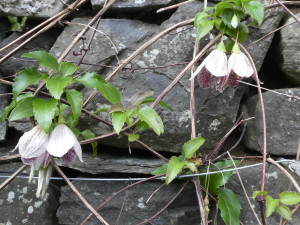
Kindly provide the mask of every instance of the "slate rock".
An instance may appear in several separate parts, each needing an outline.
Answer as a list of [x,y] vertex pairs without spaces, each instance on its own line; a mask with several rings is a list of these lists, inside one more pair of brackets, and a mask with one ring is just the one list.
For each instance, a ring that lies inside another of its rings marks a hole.
[[[120,12],[128,12],[136,11],[140,12],[141,10],[143,11],[147,11],[163,7],[177,3],[177,0],[154,0],[150,1],[144,0],[121,0],[114,3],[113,3],[109,10],[117,10]],[[92,5],[94,10],[99,10],[103,7],[105,0],[92,0],[91,3]]]
[[64,163],[59,160],[57,160],[58,165],[67,167],[78,170],[85,173],[98,174],[118,173],[139,174],[150,174],[156,168],[160,166],[164,163],[162,160],[156,158],[143,156],[139,156],[133,153],[131,154],[114,154],[115,150],[114,152],[112,148],[112,153],[103,153],[103,146],[99,152],[97,156],[93,158],[91,154],[83,152],[83,162],[78,161],[80,160],[75,160],[68,164]]
[[[7,106],[10,99],[10,96],[6,94],[8,91],[9,90],[7,86],[3,84],[0,84],[0,115],[1,115],[5,107]],[[7,121],[5,121],[0,123],[0,142],[3,141],[5,141],[7,130]],[[1,74],[0,73],[0,78],[4,77]]]
[[[53,225],[58,224],[55,214],[57,208],[59,203],[58,200],[58,193],[54,189],[49,186],[45,195],[45,199],[36,198],[37,179],[34,179],[30,185],[27,179],[16,178],[6,187],[0,192],[0,212],[1,210],[0,224],[21,224],[44,225]],[[11,163],[9,164],[4,164],[0,165],[1,175],[10,175],[23,165],[20,163]],[[30,171],[30,167],[24,171],[28,175]],[[0,177],[0,184],[6,179]],[[3,174],[4,171],[8,173]]]
[[[293,24],[286,27],[280,31],[280,42],[278,46],[278,51],[280,55],[280,66],[285,75],[287,79],[293,83],[293,84],[298,85],[300,84],[300,54],[298,50],[299,48],[299,42],[298,42],[300,35],[300,28],[298,23],[297,22]],[[284,25],[293,21],[295,19],[289,16],[289,18],[285,21],[283,25]],[[300,13],[297,13],[296,16],[299,17]]]
[[[23,16],[37,18],[47,18],[51,17],[55,15],[67,7],[60,1],[52,0],[35,0],[31,1],[23,0],[17,0],[13,1],[9,0],[2,0],[0,3],[0,16],[7,16],[7,15],[23,17]],[[66,0],[65,3],[68,4],[72,1]]]
[[[163,181],[150,181],[148,182],[139,184],[131,188],[112,199],[108,204],[98,211],[109,224],[116,224],[129,225],[139,223],[152,216],[165,206],[182,187],[183,183],[179,182],[175,182],[169,185],[163,187],[157,190],[163,183]],[[165,224],[171,225],[192,224],[199,224],[199,211],[197,208],[197,202],[193,184],[189,183],[177,198],[167,209],[163,211],[161,215],[151,221],[152,225]],[[73,181],[73,183],[92,206],[97,207],[113,194],[132,183],[133,182],[91,181]],[[60,206],[57,212],[57,216],[60,224],[70,225],[77,224],[84,220],[90,213],[86,208],[74,201],[76,197],[66,185],[61,190],[68,193],[69,197],[62,195],[60,199]],[[85,224],[89,225],[100,224],[94,216]],[[147,199],[155,192],[155,193],[147,203]]]
[[[297,192],[297,191],[288,178],[277,167],[272,164],[268,163],[266,169],[266,174],[265,191],[275,199],[279,199],[279,194],[285,191],[292,191]],[[251,198],[254,191],[259,191],[261,182],[261,173],[262,167],[260,166],[253,167],[240,170],[238,170],[246,190],[247,194],[254,209],[254,210],[260,219],[259,203]],[[247,200],[244,193],[237,175],[235,173],[232,177],[226,187],[232,190],[237,194],[242,206],[240,221],[245,225],[259,224],[255,218]],[[267,219],[267,224],[277,224],[280,220],[280,216],[275,212]],[[296,212],[292,217],[293,219],[287,224],[295,225],[299,224],[300,215]],[[300,177],[291,172],[288,167],[284,167],[291,173],[291,175],[295,178],[298,184],[300,181]],[[220,217],[217,224],[223,225],[222,219]],[[288,206],[291,210],[295,207],[292,206]]]
[[[290,99],[287,97],[268,91],[263,93],[263,97],[265,106],[267,129],[267,150],[269,154],[282,155],[296,155],[298,147],[299,141],[300,126],[299,122],[300,116],[300,109],[299,100],[295,99]],[[260,152],[263,144],[262,119],[259,97],[256,95],[247,100],[246,104],[243,108],[246,113],[246,117],[255,117],[255,119],[249,120],[245,137],[245,141],[246,147]],[[278,89],[277,92],[294,96],[300,96],[300,89],[296,88],[292,89]]]

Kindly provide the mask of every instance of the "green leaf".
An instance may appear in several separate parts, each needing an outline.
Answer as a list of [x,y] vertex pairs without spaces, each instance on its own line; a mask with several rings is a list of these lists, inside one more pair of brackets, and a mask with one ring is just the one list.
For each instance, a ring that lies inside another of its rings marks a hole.
[[288,207],[284,205],[281,205],[276,207],[276,212],[285,219],[288,220],[292,220],[292,214]]
[[99,108],[101,109],[97,109],[97,110],[92,113],[94,114],[103,112],[107,112],[111,109],[107,108]]
[[251,17],[257,21],[258,25],[259,25],[263,22],[264,18],[264,7],[261,1],[252,0],[248,0],[246,1],[242,1],[243,5],[243,6],[246,11]]
[[72,111],[73,115],[73,117],[75,124],[77,124],[79,117],[80,117],[83,103],[83,94],[80,92],[76,90],[72,89],[73,90],[65,90],[66,94],[66,96],[71,106]]
[[[84,138],[84,139],[88,139],[96,137],[95,136],[95,135],[92,131],[87,129],[87,130],[82,131],[81,133]],[[92,142],[94,143],[91,143],[93,150],[93,158],[97,156],[97,147],[98,143],[96,142]]]
[[273,213],[275,209],[278,205],[280,201],[280,199],[274,199],[270,196],[268,196],[270,195],[266,196],[266,217],[268,217]]
[[144,131],[149,128],[149,126],[146,122],[142,121],[138,121],[137,126],[136,127],[138,132],[140,132]]
[[125,123],[127,117],[130,112],[131,114],[131,110],[128,110],[124,112],[114,112],[112,115],[112,121],[113,127],[116,133],[119,134],[121,130]]
[[166,174],[167,173],[168,163],[166,163],[161,166],[157,168],[152,172],[150,173],[153,175],[159,175]]
[[257,196],[262,195],[266,195],[269,193],[266,191],[263,192],[259,191],[254,191],[252,197],[254,200]]
[[18,102],[15,107],[11,112],[8,120],[11,121],[17,120],[22,118],[27,117],[33,116],[33,102],[34,98],[32,97],[28,97],[30,98],[26,98]]
[[225,34],[226,32],[230,37],[235,38],[238,36],[238,42],[242,43],[247,39],[249,31],[247,26],[243,23],[239,23],[238,27],[236,29],[232,28],[230,28],[226,26],[226,28],[223,28],[221,24],[220,30],[225,30]]
[[160,117],[155,110],[151,108],[146,106],[138,110],[137,114],[138,116],[141,120],[146,122],[154,131],[158,136],[164,132],[164,127],[162,121]]
[[73,77],[52,76],[54,77],[52,77],[45,79],[46,85],[50,93],[55,99],[59,100],[63,92],[65,87],[67,87],[71,82]]
[[130,114],[129,117],[126,118],[126,122],[127,126],[132,127],[134,123],[134,120],[131,116],[130,118]]
[[[205,187],[208,188],[209,192],[213,194],[214,195],[218,194],[219,188],[227,183],[231,177],[233,173],[233,171],[228,171],[230,172],[226,172],[208,175],[207,178],[205,177],[207,176],[202,176],[200,177],[201,185]],[[210,166],[210,170],[211,169],[214,171],[218,170],[222,170],[224,168],[228,168],[233,166],[233,162],[230,160],[226,160],[224,161],[218,162]],[[202,169],[201,172],[207,172],[207,167],[206,167]],[[209,180],[208,187],[206,187],[206,179]],[[233,161],[236,163],[239,161]]]
[[202,24],[205,19],[206,21],[208,16],[210,16],[206,13],[204,12],[200,12],[196,14],[194,21],[194,26],[197,28],[199,28],[201,24]]
[[291,192],[285,191],[287,192],[282,192],[280,195],[281,202],[286,205],[292,205],[299,204],[300,202],[300,194],[295,192]]
[[32,68],[28,68],[18,73],[18,74],[15,79],[13,85],[13,94],[14,98],[16,97],[30,85],[36,84],[42,77],[42,76],[36,69]]
[[104,98],[112,104],[121,103],[122,99],[122,97],[121,93],[116,87],[111,84],[107,83],[98,83],[97,87],[96,87],[98,91],[102,94]]
[[201,24],[199,26],[197,30],[197,40],[199,40],[206,35],[213,29],[214,21],[208,20],[203,20]]
[[85,86],[89,88],[95,88],[97,87],[99,83],[107,83],[99,74],[95,73],[88,72],[83,75],[83,76],[76,79],[76,81],[80,82],[81,83]]
[[140,137],[140,135],[139,134],[131,133],[132,134],[128,134],[128,140],[129,142],[133,142],[139,139]]
[[21,23],[19,23],[18,18],[14,16],[8,16],[8,19],[11,25],[11,30],[13,31],[17,31],[21,32],[24,28],[26,24],[27,17],[22,17]]
[[142,92],[138,93],[133,96],[132,96],[130,101],[132,106],[138,106],[143,103],[143,102],[145,99],[154,95],[154,91],[148,91],[146,92]]
[[47,133],[49,133],[52,124],[52,120],[55,114],[56,108],[58,101],[55,99],[51,98],[50,100],[41,99],[37,99],[33,101],[33,109],[35,118],[38,122],[41,128]]
[[222,14],[225,9],[229,9],[234,8],[234,5],[231,3],[227,1],[223,1],[219,3],[215,6],[215,9],[214,16],[221,16]]
[[193,163],[190,162],[186,163],[186,165],[189,169],[190,170],[193,172],[197,171],[196,170],[196,165]]
[[45,51],[35,51],[27,53],[26,53],[21,56],[22,57],[28,58],[32,58],[39,62],[39,63],[41,66],[49,68],[57,72],[59,72],[59,64],[56,58],[47,52]]
[[183,155],[186,156],[184,157],[189,159],[192,158],[194,153],[204,144],[205,140],[205,139],[201,137],[196,137],[198,138],[195,138],[187,142],[183,145]]
[[180,161],[176,156],[172,156],[168,164],[167,172],[166,177],[166,184],[169,184],[171,181],[175,179],[177,175],[181,172],[186,163],[186,161]]
[[59,108],[56,108],[55,116],[58,116],[59,114],[63,115],[64,111],[68,108],[69,108],[69,106],[65,104],[61,103],[60,103],[58,107]]
[[76,72],[76,69],[77,71],[78,67],[72,63],[68,62],[62,62],[60,65],[60,70],[63,76],[65,77],[71,75]]
[[[157,99],[153,98],[150,98],[148,97],[144,99],[141,103],[141,104],[152,103]],[[172,111],[172,107],[163,101],[159,101],[161,102],[157,103],[161,106],[166,108]]]
[[231,27],[231,22],[233,15],[234,17],[235,9],[233,8],[226,8],[221,15],[221,17],[223,21],[227,26]]
[[3,111],[0,118],[0,122],[2,122],[6,119],[8,115],[13,109],[16,105],[16,101],[14,100],[9,104],[11,105],[6,106]]
[[234,192],[229,189],[221,189],[219,190],[218,199],[218,207],[220,210],[222,219],[223,219],[226,224],[227,225],[240,225],[239,218],[241,210],[241,205],[239,200],[237,196]]

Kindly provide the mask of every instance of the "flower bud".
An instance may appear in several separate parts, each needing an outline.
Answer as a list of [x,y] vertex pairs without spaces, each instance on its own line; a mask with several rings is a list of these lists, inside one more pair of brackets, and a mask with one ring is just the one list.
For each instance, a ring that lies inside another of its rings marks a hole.
[[237,28],[239,21],[238,17],[234,14],[234,15],[231,20],[231,25],[233,28]]

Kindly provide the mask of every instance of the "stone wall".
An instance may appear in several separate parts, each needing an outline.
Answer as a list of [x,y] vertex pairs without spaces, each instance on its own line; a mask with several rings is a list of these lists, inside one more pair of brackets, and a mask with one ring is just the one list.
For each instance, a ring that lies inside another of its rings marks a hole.
[[[260,79],[264,82],[263,86],[274,90],[265,90],[263,94],[267,119],[268,151],[273,156],[294,157],[297,152],[300,130],[300,107],[299,100],[300,92],[299,39],[300,27],[297,22],[255,44],[250,44],[284,24],[289,23],[293,20],[279,8],[273,8],[266,11],[265,19],[261,27],[251,26],[249,38],[245,45],[253,58],[259,72]],[[133,53],[137,49],[160,32],[177,23],[194,17],[203,7],[203,2],[196,1],[158,15],[155,10],[180,2],[175,0],[148,1],[142,0],[120,0],[113,4],[99,24],[100,32],[96,32],[92,44],[81,65],[81,71],[90,70],[105,76],[111,72],[113,67]],[[203,149],[203,156],[210,152],[218,142],[231,128],[240,114],[244,112],[244,118],[255,117],[247,123],[247,129],[238,148],[234,153],[238,156],[259,155],[261,150],[263,134],[260,104],[256,89],[243,83],[236,88],[228,88],[221,93],[212,88],[203,90],[196,86],[196,123],[197,135],[206,139]],[[124,70],[120,71],[112,81],[123,93],[125,103],[137,92],[153,91],[157,97],[186,66],[182,63],[191,61],[193,53],[196,31],[191,25],[188,29],[180,28],[161,38],[136,57]],[[46,199],[42,201],[34,197],[35,185],[27,185],[27,180],[17,179],[0,192],[0,209],[1,213],[0,224],[10,225],[29,224],[79,224],[89,213],[70,190],[62,181],[52,182],[48,190]],[[133,142],[129,154],[127,139],[121,135],[101,140],[97,158],[93,158],[89,146],[85,146],[83,156],[84,162],[75,161],[68,165],[57,161],[70,177],[142,177],[147,176],[164,162]],[[0,78],[11,81],[11,77],[24,68],[36,66],[35,61],[19,59],[23,53],[38,50],[48,51],[56,57],[60,56],[74,38],[102,7],[105,1],[99,0],[91,0],[67,17],[69,25],[58,24],[36,38],[0,65]],[[153,215],[169,202],[182,186],[184,181],[177,181],[158,190],[164,181],[145,182],[120,195],[99,212],[112,224],[136,224]],[[157,109],[165,124],[165,133],[159,137],[149,130],[142,134],[141,140],[154,149],[167,157],[181,152],[182,145],[190,139],[190,113],[189,109],[190,87],[189,76],[187,73],[163,100],[173,107],[172,111],[162,108]],[[33,27],[68,7],[60,1],[13,1],[5,0],[0,2],[0,49]],[[190,182],[174,203],[150,224],[199,224],[198,209],[194,187]],[[114,193],[132,182],[73,181],[74,184],[93,206],[97,206]],[[28,120],[0,123],[0,156],[11,155],[19,135],[31,128]],[[267,172],[270,176],[267,180],[267,188],[272,189],[275,195],[288,190],[286,177],[273,166],[268,166]],[[87,115],[82,115],[79,125],[80,129],[90,128],[98,136],[111,132],[112,128]],[[248,195],[260,188],[260,167],[241,171],[242,178],[247,186]],[[11,32],[6,17],[8,15],[29,17],[26,26],[22,32]],[[9,102],[11,86],[0,83],[0,113]],[[237,192],[243,206],[247,205],[244,194],[241,189],[236,175],[228,185]],[[75,54],[84,44],[81,39],[64,59],[77,63],[82,56]],[[22,164],[5,162],[1,167],[0,175],[9,174],[16,170]],[[97,95],[88,106],[87,110],[95,110],[103,107],[107,104],[102,97]],[[255,223],[248,206],[243,208],[241,221],[246,225]],[[242,132],[238,129],[220,151],[226,151]],[[79,87],[86,99],[92,91]],[[211,36],[206,36],[201,43],[202,47],[211,40]],[[85,43],[91,38],[92,31],[85,33]],[[279,218],[272,217],[268,221],[274,225]],[[99,224],[94,217],[86,224]],[[13,48],[0,52],[1,58]],[[106,113],[99,113],[103,118],[107,119]],[[146,200],[157,190],[148,203]],[[295,215],[293,222],[297,221],[299,216]],[[73,1],[63,1],[68,5]]]

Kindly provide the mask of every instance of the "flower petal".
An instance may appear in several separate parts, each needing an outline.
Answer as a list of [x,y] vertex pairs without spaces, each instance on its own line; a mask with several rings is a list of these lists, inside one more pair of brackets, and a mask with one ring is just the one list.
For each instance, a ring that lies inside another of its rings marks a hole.
[[57,157],[61,157],[67,153],[74,145],[76,141],[78,142],[76,137],[72,131],[64,124],[60,124],[55,127],[50,136],[48,145],[47,150],[50,154]]
[[29,131],[24,133],[19,140],[16,149],[17,147],[22,158],[32,158],[41,156],[46,150],[48,143],[48,136],[39,126],[35,126],[34,128]]
[[205,67],[211,74],[217,77],[219,77],[226,76],[228,73],[228,63],[226,54],[223,52],[218,50],[214,50],[211,54],[211,58],[207,60]]
[[71,148],[66,154],[61,157],[61,160],[65,163],[69,163],[75,159],[76,159],[76,153],[74,149],[75,148]]
[[78,158],[81,162],[83,162],[82,157],[82,151],[80,143],[77,141],[74,145],[74,149]]
[[241,52],[242,53],[232,53],[228,61],[228,72],[230,73],[232,69],[239,77],[248,77],[252,76],[254,72],[251,64],[249,60],[245,54]]
[[238,82],[239,78],[236,73],[232,71],[229,75],[228,81],[227,82],[228,86],[235,87],[240,83]]
[[216,77],[212,76],[212,75],[204,66],[202,70],[201,70],[199,75],[198,76],[198,82],[200,87],[204,89],[206,89],[212,86],[216,81]]

